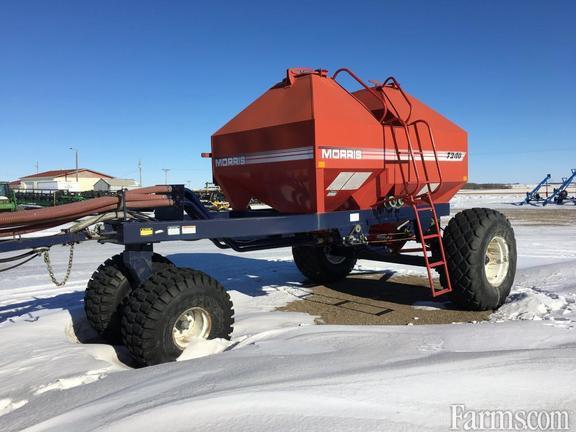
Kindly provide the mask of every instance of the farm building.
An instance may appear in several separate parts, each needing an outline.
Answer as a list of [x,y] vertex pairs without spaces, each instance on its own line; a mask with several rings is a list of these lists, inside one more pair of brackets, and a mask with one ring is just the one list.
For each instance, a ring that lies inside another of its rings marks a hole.
[[93,187],[94,191],[98,191],[115,192],[124,189],[128,189],[128,190],[136,188],[138,185],[136,181],[132,179],[122,179],[118,178],[106,179],[102,178],[96,182]]
[[82,168],[78,169],[53,170],[42,172],[35,174],[26,176],[21,178],[19,189],[34,190],[67,190],[73,192],[80,192],[93,190],[95,183],[102,179],[109,180],[112,176],[88,169]]

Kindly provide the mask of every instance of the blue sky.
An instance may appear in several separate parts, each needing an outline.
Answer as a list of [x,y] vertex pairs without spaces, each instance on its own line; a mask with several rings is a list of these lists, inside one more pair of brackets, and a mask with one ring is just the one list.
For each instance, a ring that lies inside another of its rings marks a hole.
[[322,67],[332,70],[346,65],[366,79],[381,79],[393,74],[408,91],[466,129],[470,137],[470,181],[537,181],[549,171],[557,179],[576,167],[576,7],[573,1],[393,1],[268,2],[118,1],[24,1],[0,2],[0,178],[10,180],[35,172],[36,160],[42,170],[74,167],[73,146],[80,150],[81,165],[121,177],[137,177],[137,162],[141,158],[145,184],[164,182],[163,168],[171,168],[169,181],[199,185],[211,178],[209,163],[198,156],[209,149],[210,135],[267,88],[282,78],[288,66]]

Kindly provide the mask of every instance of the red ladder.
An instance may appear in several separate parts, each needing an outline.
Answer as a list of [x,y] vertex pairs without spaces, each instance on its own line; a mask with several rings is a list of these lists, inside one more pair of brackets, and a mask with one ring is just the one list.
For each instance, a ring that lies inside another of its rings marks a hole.
[[[425,120],[417,120],[409,123],[412,112],[412,104],[394,77],[387,78],[382,84],[378,84],[373,88],[367,85],[349,69],[343,68],[338,70],[333,74],[332,79],[336,78],[338,74],[343,72],[347,73],[367,90],[373,96],[379,100],[382,105],[383,111],[379,120],[381,124],[386,124],[390,125],[403,184],[406,202],[412,206],[417,224],[418,238],[421,244],[429,282],[433,297],[452,291],[448,268],[440,230],[440,225],[432,195],[434,191],[439,189],[442,185],[442,173],[440,167],[435,143],[430,125]],[[438,177],[438,184],[433,188],[431,184],[422,144],[419,133],[418,125],[424,125],[427,130],[431,145]],[[392,88],[399,91],[409,108],[406,118],[402,119],[392,101],[384,92],[384,88]],[[404,171],[403,162],[412,163],[416,180],[415,188],[409,192],[409,182]],[[394,130],[398,126],[402,127],[406,136],[408,148],[403,152],[399,149]],[[446,276],[446,288],[436,288],[433,279],[433,269],[441,267],[440,271],[444,272]],[[435,232],[425,233],[420,215],[425,212],[431,212],[433,225]],[[428,252],[434,248],[429,244],[436,239],[441,260],[431,262]],[[424,172],[424,181],[421,182],[416,161],[415,154],[420,156]],[[414,127],[418,149],[414,150],[409,131],[409,127]],[[402,155],[408,155],[408,161],[403,161]],[[419,202],[424,203],[424,207],[418,207]]]
[[[400,151],[394,130],[395,125],[391,125],[394,145],[404,189],[406,202],[412,206],[417,226],[417,237],[422,246],[422,250],[432,296],[435,297],[452,291],[447,262],[440,228],[440,224],[433,197],[433,192],[441,187],[443,182],[436,146],[430,125],[424,120],[409,121],[412,111],[411,103],[394,78],[390,78],[385,81],[381,91],[384,104],[388,103],[396,115],[396,124],[403,128],[406,137],[407,149]],[[418,126],[425,125],[432,149],[433,161],[437,171],[438,179],[438,184],[432,187]],[[400,92],[409,106],[409,112],[406,119],[402,119],[397,115],[398,111],[383,91],[386,84]],[[446,287],[437,288],[434,283],[433,272],[436,267],[446,275]],[[413,168],[416,181],[415,186],[410,190],[403,162],[410,164]],[[422,214],[430,211],[433,224],[430,231],[422,225]],[[415,155],[420,156],[424,174],[424,181],[421,180]],[[413,148],[409,127],[414,128],[417,145],[417,150]],[[434,249],[432,242],[435,242],[440,256],[438,260],[434,256],[429,256],[428,252]],[[403,156],[408,156],[408,160],[403,160]]]
[[[412,206],[417,224],[418,237],[421,244],[430,288],[432,292],[432,296],[435,297],[452,291],[448,268],[440,228],[439,220],[431,193],[428,191],[423,198],[422,196],[420,200],[428,204],[423,207],[419,207],[414,200]],[[441,271],[445,272],[446,287],[437,288],[434,283],[433,276],[433,270],[437,267],[441,267]],[[432,212],[433,232],[424,233],[420,215],[426,212]],[[438,261],[430,261],[434,256],[428,256],[428,251],[432,248],[430,243],[437,240],[438,249],[440,257]]]

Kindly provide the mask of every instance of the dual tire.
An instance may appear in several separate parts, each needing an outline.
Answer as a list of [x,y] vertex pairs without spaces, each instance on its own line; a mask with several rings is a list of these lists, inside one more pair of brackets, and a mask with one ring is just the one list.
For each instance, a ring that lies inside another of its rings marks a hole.
[[176,360],[191,341],[195,338],[211,339],[216,338],[230,339],[234,320],[234,311],[229,296],[221,284],[209,276],[199,271],[177,267],[161,256],[154,254],[153,261],[153,273],[146,282],[138,286],[131,282],[128,270],[123,263],[121,254],[111,258],[98,268],[89,282],[85,297],[85,309],[88,320],[95,330],[110,343],[123,343],[140,366],[147,366]]
[[137,362],[142,365],[153,365],[172,361],[179,357],[188,344],[195,338],[211,339],[218,338],[230,339],[233,327],[233,307],[229,296],[222,285],[206,274],[191,269],[168,267],[154,274],[143,284],[132,292],[123,311],[121,325],[122,340]]
[[[84,307],[87,318],[94,329],[107,341],[113,343],[121,343],[121,337],[120,326],[122,311],[129,296],[133,289],[134,284],[128,270],[124,265],[122,253],[110,258],[100,265],[89,281],[85,292]],[[152,259],[153,271],[158,271],[173,265],[169,260],[158,254],[154,253]]]

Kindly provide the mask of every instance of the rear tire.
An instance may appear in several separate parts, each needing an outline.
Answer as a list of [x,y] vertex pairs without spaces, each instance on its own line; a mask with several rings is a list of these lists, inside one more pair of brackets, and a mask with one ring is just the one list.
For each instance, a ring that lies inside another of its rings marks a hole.
[[228,294],[220,283],[204,273],[189,269],[174,267],[168,267],[154,274],[143,284],[133,291],[127,300],[123,313],[121,326],[123,342],[139,365],[148,366],[173,361],[179,357],[192,337],[201,337],[206,339],[223,338],[229,340],[233,329],[234,317],[233,305]]
[[[93,274],[86,288],[84,300],[84,307],[87,318],[92,327],[107,341],[113,344],[121,343],[120,321],[123,303],[134,288],[128,270],[124,264],[122,254],[118,254],[105,261]],[[168,259],[158,254],[154,253],[152,257],[154,272],[173,264]]]
[[[444,232],[443,241],[452,288],[452,298],[460,307],[470,310],[484,311],[497,309],[505,302],[513,284],[516,268],[517,254],[514,233],[510,223],[504,215],[494,210],[481,208],[473,208],[458,213],[449,223]],[[447,287],[446,275],[441,271],[440,276],[442,286]]]
[[306,246],[294,246],[292,249],[293,258],[296,265],[302,274],[315,283],[322,284],[339,281],[347,277],[354,267],[357,261],[355,256],[348,257],[332,255],[328,247]]

